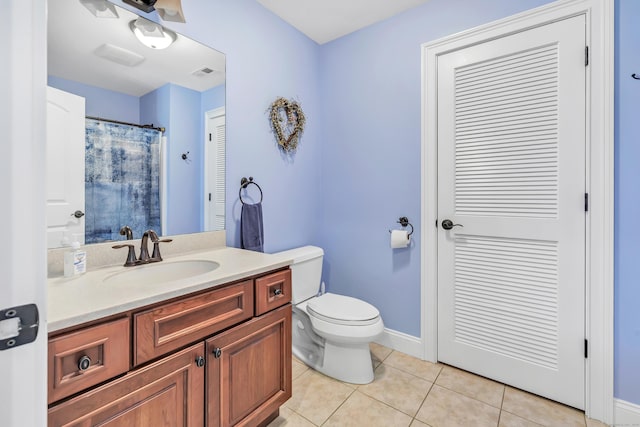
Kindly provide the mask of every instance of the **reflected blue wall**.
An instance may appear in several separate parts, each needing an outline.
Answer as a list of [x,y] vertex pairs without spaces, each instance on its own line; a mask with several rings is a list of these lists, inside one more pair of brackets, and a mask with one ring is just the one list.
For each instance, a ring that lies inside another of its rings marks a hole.
[[68,92],[81,96],[85,98],[85,115],[132,123],[140,123],[140,101],[138,97],[133,96],[109,90],[64,79],[50,75],[48,78],[48,85],[59,89]]

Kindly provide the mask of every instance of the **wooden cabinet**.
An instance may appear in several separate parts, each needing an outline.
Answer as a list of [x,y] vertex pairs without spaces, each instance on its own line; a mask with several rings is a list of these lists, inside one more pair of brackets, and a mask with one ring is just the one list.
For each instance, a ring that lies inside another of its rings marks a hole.
[[192,342],[253,317],[253,299],[254,288],[252,279],[189,297],[170,303],[165,304],[134,314],[134,365],[138,365]]
[[[291,338],[290,271],[286,269],[169,301],[122,314],[114,320],[96,323],[52,336],[49,341],[49,426],[95,426],[126,427],[169,426],[173,427],[218,426],[262,426],[277,416],[280,406],[291,397]],[[85,369],[86,356],[92,360]]]
[[111,427],[152,426],[204,426],[204,390],[205,372],[204,365],[198,366],[197,359],[204,356],[204,345],[201,343],[171,355],[157,362],[135,371],[109,383],[56,406],[49,411],[49,426],[107,426]]
[[129,367],[130,324],[128,318],[121,318],[116,320],[89,327],[51,339],[48,344],[48,404],[115,377],[128,371]]
[[207,427],[248,426],[256,426],[264,421],[291,397],[291,306],[285,306],[211,338],[206,342],[208,383],[207,388]]

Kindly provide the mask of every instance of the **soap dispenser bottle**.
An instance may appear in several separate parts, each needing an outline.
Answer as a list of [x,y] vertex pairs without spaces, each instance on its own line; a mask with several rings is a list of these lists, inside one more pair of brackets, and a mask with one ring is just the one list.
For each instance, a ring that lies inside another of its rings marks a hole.
[[80,244],[76,239],[71,245],[71,249],[65,252],[64,257],[64,277],[73,277],[71,276],[82,274],[86,272],[86,251],[80,250]]

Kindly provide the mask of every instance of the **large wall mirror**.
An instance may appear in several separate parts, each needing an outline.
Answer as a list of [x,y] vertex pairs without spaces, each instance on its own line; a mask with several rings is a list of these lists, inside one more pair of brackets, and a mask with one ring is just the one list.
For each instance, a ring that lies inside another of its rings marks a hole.
[[153,229],[163,236],[225,229],[225,58],[224,54],[106,1],[94,0],[50,0],[48,8],[47,178],[47,224],[48,248],[64,246],[75,240],[88,244],[124,239],[118,232],[127,224],[138,239],[146,229]]

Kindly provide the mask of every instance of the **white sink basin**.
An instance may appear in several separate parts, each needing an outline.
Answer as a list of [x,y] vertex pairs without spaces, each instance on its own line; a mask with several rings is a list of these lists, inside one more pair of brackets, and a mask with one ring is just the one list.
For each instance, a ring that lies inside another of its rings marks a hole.
[[194,277],[214,271],[220,266],[217,262],[205,260],[186,260],[182,261],[167,262],[167,261],[132,267],[128,267],[126,270],[107,276],[102,283],[109,285],[151,285],[170,282]]

